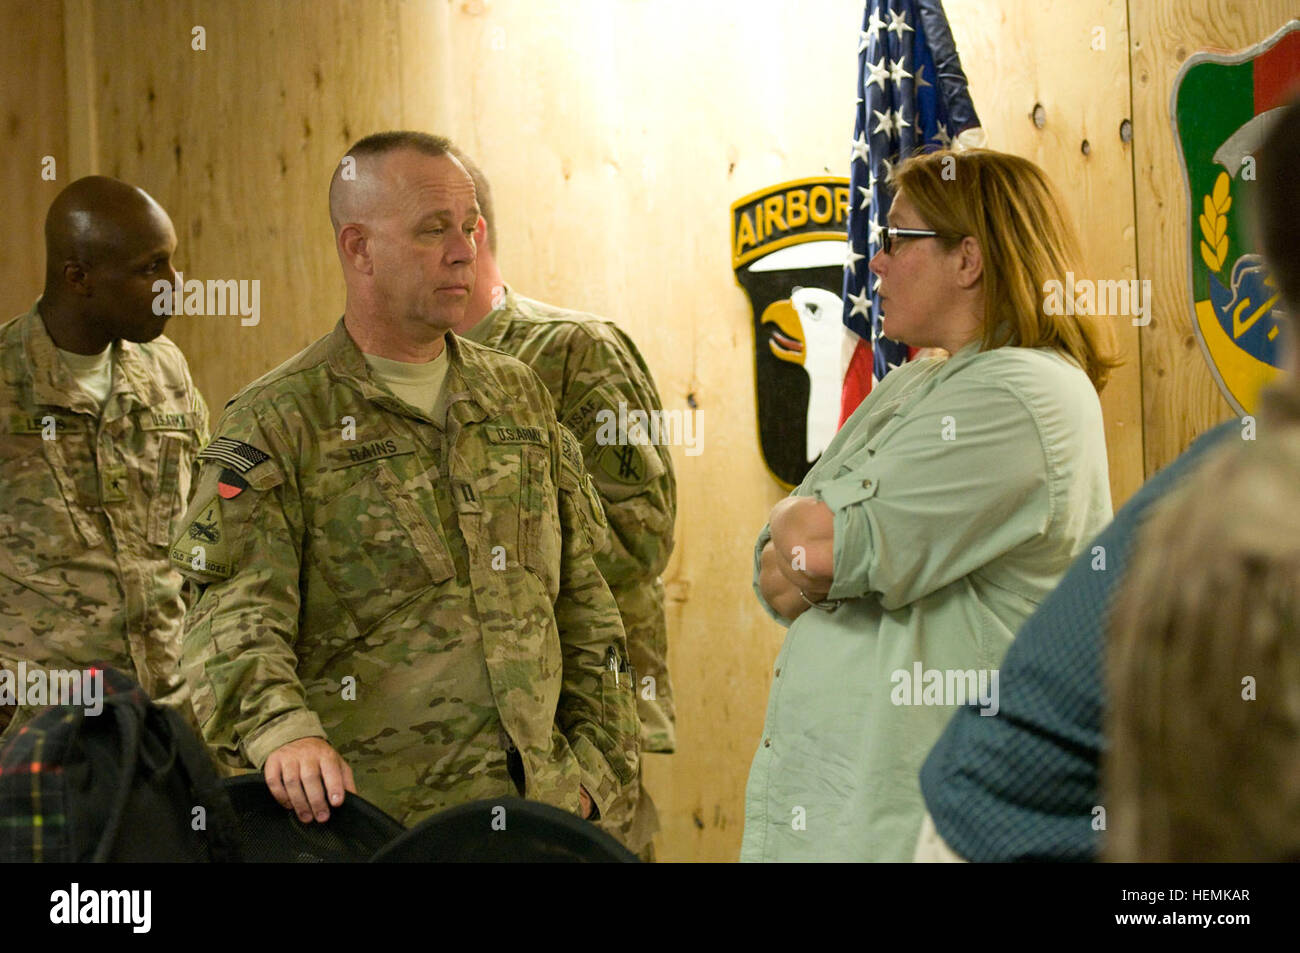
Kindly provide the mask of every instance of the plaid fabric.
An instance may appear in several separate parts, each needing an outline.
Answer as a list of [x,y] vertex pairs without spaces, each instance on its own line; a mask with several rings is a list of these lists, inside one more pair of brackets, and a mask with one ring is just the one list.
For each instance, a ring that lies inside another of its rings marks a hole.
[[[1020,629],[1000,668],[1000,711],[996,717],[981,717],[977,706],[958,709],[924,764],[920,776],[923,796],[940,836],[963,858],[973,861],[1095,861],[1101,845],[1101,831],[1093,830],[1094,808],[1101,805],[1099,770],[1104,743],[1103,725],[1104,677],[1102,660],[1106,615],[1146,511],[1196,468],[1207,451],[1240,432],[1239,421],[1231,420],[1207,432],[1176,460],[1142,486],[1116,516],[1112,523],[1084,549],[1057,587]],[[1092,569],[1095,546],[1105,547],[1106,571]]]
[[46,713],[21,728],[0,753],[0,862],[70,861],[61,764],[82,717],[81,712],[68,708]]
[[[67,794],[63,768],[86,714],[84,708],[77,706],[50,707],[18,728],[0,750],[0,862],[70,862],[76,860],[67,813]],[[134,681],[114,669],[103,668],[104,709],[98,717],[114,718],[108,707],[109,699],[116,695],[128,696],[117,703],[145,705],[149,699]]]

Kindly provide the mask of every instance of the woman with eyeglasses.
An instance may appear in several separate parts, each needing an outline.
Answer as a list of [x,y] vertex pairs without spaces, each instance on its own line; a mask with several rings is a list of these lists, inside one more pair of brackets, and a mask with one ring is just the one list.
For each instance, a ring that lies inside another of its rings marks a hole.
[[1054,314],[1045,305],[1048,282],[1081,273],[1076,237],[1044,172],[1026,159],[991,151],[933,152],[903,162],[888,180],[895,191],[882,244],[869,266],[878,277],[884,334],[916,348],[941,348],[951,356],[911,361],[887,375],[848,419],[799,487],[774,509],[755,546],[754,587],[765,609],[790,628],[774,668],[766,720],[748,780],[742,860],[912,860],[923,814],[918,769],[957,705],[970,703],[997,718],[997,667],[1017,629],[1054,586],[1083,546],[1112,516],[1099,392],[1116,363],[1110,318]]

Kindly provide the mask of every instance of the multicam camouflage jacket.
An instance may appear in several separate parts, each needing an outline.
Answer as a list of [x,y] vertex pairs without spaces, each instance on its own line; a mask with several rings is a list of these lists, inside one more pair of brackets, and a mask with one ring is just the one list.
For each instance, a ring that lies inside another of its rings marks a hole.
[[299,737],[325,737],[352,766],[360,794],[408,825],[450,805],[514,793],[577,812],[580,784],[591,794],[606,823],[619,824],[638,772],[637,720],[618,609],[591,556],[607,529],[574,437],[558,425],[550,399],[534,374],[518,361],[447,334],[448,372],[435,414],[426,416],[376,383],[341,320],[332,333],[240,392],[228,406],[200,460],[197,488],[172,550],[173,564],[203,589],[187,621],[182,662],[206,739],[226,766],[260,768],[275,749]]
[[619,604],[635,677],[643,751],[668,752],[675,750],[675,712],[667,662],[667,638],[662,575],[672,550],[677,486],[667,445],[599,443],[599,411],[619,415],[621,402],[630,411],[663,409],[652,376],[634,343],[622,330],[607,320],[533,301],[507,290],[502,304],[464,336],[511,355],[530,365],[548,388],[561,422],[579,439],[588,472],[592,475],[610,526],[609,545],[595,555],[597,565]]
[[[0,667],[84,668],[98,661],[134,675],[152,698],[187,711],[187,691],[177,669],[184,607],[181,594],[184,579],[170,567],[167,547],[188,495],[193,460],[208,436],[208,411],[191,378],[183,353],[164,336],[140,345],[119,340],[114,346],[111,390],[102,409],[78,384],[45,328],[38,304],[0,329]],[[10,706],[0,706],[0,731],[12,720]]]

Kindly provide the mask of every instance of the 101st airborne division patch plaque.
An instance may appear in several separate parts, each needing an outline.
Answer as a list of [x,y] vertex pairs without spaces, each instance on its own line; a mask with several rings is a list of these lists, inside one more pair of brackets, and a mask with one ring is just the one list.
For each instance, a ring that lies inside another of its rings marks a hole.
[[739,199],[731,205],[732,264],[736,279],[750,299],[754,331],[756,403],[759,443],[764,462],[774,478],[788,490],[799,484],[835,433],[838,425],[843,374],[857,337],[843,326],[842,284],[847,245],[849,179],[841,177],[804,178],[772,186]]

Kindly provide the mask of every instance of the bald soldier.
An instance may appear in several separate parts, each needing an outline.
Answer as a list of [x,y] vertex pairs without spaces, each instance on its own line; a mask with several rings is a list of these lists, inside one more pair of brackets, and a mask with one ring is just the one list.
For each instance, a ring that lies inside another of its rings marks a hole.
[[345,314],[331,333],[239,393],[227,407],[201,460],[196,492],[171,552],[175,565],[202,589],[187,622],[182,661],[206,740],[226,766],[261,768],[273,795],[305,821],[326,819],[348,790],[357,792],[409,826],[447,807],[476,799],[522,795],[616,826],[626,813],[638,766],[636,713],[618,609],[591,556],[605,534],[604,518],[575,441],[558,423],[547,390],[525,364],[454,336],[474,287],[475,229],[479,214],[472,182],[440,137],[396,131],[367,137],[351,147],[331,182],[330,211],[347,291]]
[[[134,675],[153,698],[188,709],[177,666],[183,615],[182,577],[169,567],[168,554],[172,523],[184,511],[194,457],[208,438],[208,412],[179,349],[162,334],[171,308],[155,308],[154,281],[175,279],[171,261],[178,241],[167,213],[142,189],[97,175],[72,182],[52,203],[45,222],[46,274],[43,294],[29,312],[0,326],[0,667],[83,669],[98,661]],[[0,703],[0,730],[12,719],[14,708]]]
[[[643,752],[671,753],[675,748],[675,714],[667,664],[667,639],[662,576],[672,550],[676,503],[675,477],[668,446],[647,444],[603,445],[597,440],[599,412],[659,411],[663,407],[648,367],[631,339],[613,323],[593,315],[565,310],[520,296],[506,286],[497,262],[497,231],[490,185],[480,168],[458,149],[452,151],[473,179],[482,217],[477,236],[476,283],[463,323],[456,328],[461,336],[520,358],[539,375],[553,399],[560,422],[577,437],[610,526],[607,545],[596,554],[596,564],[616,598],[625,630],[635,681]],[[641,786],[634,814],[624,835],[628,847],[652,859],[651,836],[659,829],[654,804]]]

